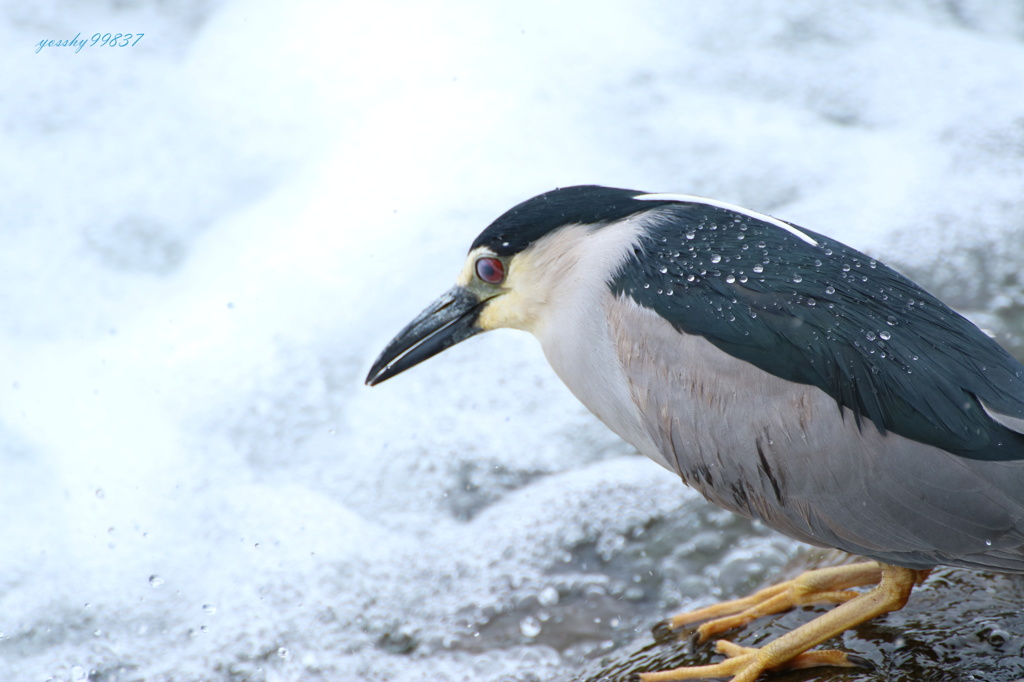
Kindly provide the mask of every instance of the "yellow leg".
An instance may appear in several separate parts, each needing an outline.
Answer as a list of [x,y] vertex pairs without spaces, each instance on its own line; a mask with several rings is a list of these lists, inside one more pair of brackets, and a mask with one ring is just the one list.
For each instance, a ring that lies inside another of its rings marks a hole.
[[[731,677],[732,682],[754,682],[761,673],[774,669],[823,665],[857,666],[845,653],[833,650],[804,653],[809,649],[857,625],[885,613],[901,609],[908,599],[914,585],[928,572],[873,563],[835,568],[848,570],[823,569],[808,572],[792,581],[762,591],[749,598],[721,605],[724,610],[711,612],[711,618],[723,613],[740,616],[749,613],[752,609],[763,610],[765,604],[771,603],[773,609],[785,600],[771,601],[793,590],[796,582],[798,597],[808,584],[823,588],[816,594],[837,596],[844,588],[870,583],[850,581],[863,580],[873,571],[880,578],[876,587],[865,593],[843,598],[837,607],[760,648],[741,647],[726,641],[719,641],[716,648],[729,658],[718,664],[639,674],[641,682],[667,682],[679,680]],[[685,624],[694,622],[692,613],[681,616]],[[811,599],[807,603],[818,601],[838,601],[831,598]],[[766,593],[760,600],[749,601]],[[787,607],[766,612],[776,613]],[[708,614],[710,609],[702,609],[701,613]],[[730,615],[717,618],[735,619]]]

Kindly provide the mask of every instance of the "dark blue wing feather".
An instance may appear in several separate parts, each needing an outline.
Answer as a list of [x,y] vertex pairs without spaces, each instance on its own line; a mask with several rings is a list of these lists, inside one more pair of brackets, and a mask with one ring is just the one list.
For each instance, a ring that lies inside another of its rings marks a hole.
[[612,289],[655,311],[682,332],[701,335],[721,349],[781,378],[819,387],[854,414],[859,423],[869,422],[882,433],[890,431],[975,460],[1024,460],[1024,436],[995,422],[980,405],[1015,418],[1024,418],[1024,367],[977,327],[905,277],[860,252],[812,231],[798,228],[818,243],[812,244],[774,224],[740,213],[700,203],[680,203],[659,207],[648,214],[651,226],[644,241],[609,283]]

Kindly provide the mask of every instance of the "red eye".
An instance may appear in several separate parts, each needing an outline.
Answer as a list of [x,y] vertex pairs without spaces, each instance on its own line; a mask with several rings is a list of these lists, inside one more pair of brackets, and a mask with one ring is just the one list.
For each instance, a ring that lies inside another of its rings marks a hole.
[[492,284],[498,284],[502,282],[505,276],[504,265],[501,260],[491,257],[482,257],[476,260],[475,266],[476,274],[482,281]]

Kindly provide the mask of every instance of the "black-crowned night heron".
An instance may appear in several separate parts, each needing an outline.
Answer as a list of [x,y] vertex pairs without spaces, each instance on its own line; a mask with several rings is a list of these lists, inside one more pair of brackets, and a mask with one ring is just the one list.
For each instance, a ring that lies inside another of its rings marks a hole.
[[[761,672],[777,668],[857,664],[857,658],[838,651],[807,650],[870,618],[902,608],[916,582],[938,564],[1024,574],[1024,367],[974,325],[893,269],[828,237],[763,214],[703,198],[580,185],[544,193],[508,210],[477,237],[455,286],[424,311],[387,346],[370,370],[366,383],[377,384],[478,333],[506,326],[533,332],[558,376],[599,419],[641,452],[672,471],[714,503],[805,542],[868,557],[870,562],[817,570],[748,597],[680,615],[667,622],[672,629],[703,621],[697,636],[704,640],[757,618],[808,603],[837,603],[835,608],[757,650],[719,641],[720,664],[642,675],[646,681],[731,676],[738,682],[752,682]],[[850,588],[877,585],[865,593]]]

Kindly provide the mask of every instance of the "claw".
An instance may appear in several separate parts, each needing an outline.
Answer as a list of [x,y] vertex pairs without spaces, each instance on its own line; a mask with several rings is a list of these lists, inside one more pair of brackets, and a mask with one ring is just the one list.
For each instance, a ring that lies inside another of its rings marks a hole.
[[877,671],[878,668],[876,664],[868,659],[854,654],[847,654],[847,660],[851,667],[857,667],[869,671]]
[[657,623],[652,629],[652,634],[656,643],[666,643],[670,641],[674,641],[678,637],[677,632],[673,629],[669,620],[664,620]]
[[702,644],[706,641],[703,636],[700,630],[698,629],[692,632],[689,638],[691,649],[694,649]]

